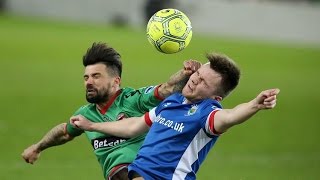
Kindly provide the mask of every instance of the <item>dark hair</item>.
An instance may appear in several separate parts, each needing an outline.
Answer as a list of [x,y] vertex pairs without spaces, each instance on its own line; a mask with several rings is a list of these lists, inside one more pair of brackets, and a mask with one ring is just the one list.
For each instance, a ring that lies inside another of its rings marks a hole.
[[100,43],[93,43],[92,47],[88,49],[86,53],[83,57],[83,64],[85,67],[89,65],[98,64],[96,63],[101,63],[105,64],[108,69],[108,72],[113,75],[118,75],[120,78],[122,73],[122,68],[121,55],[113,48],[104,43],[98,42]]
[[210,63],[210,68],[222,75],[221,87],[218,87],[219,91],[220,89],[219,96],[220,94],[223,98],[225,97],[238,85],[240,77],[240,70],[237,66],[234,61],[225,55],[215,53],[211,53],[206,55],[206,56]]

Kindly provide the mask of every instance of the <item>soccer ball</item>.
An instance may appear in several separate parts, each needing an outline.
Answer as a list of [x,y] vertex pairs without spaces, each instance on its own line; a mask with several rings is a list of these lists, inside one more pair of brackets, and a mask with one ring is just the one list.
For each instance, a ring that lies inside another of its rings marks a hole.
[[163,53],[169,54],[176,53],[182,50],[188,46],[192,37],[192,30],[191,23],[189,19],[185,14],[180,11],[176,9],[164,9],[155,13],[150,19],[147,25],[147,37],[149,42],[159,51]]

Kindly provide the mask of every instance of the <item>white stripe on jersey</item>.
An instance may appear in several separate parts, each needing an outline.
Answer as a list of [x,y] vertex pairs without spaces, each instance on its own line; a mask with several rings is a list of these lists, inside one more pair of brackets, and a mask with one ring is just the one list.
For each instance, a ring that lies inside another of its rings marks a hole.
[[212,135],[219,136],[219,134],[215,134],[212,130],[211,132],[210,125],[210,118],[211,114],[215,112],[216,111],[222,110],[219,108],[217,108],[213,110],[207,117],[206,124],[205,125],[205,129],[208,134]]
[[182,156],[176,168],[172,178],[174,180],[184,180],[188,173],[192,172],[192,168],[191,166],[197,159],[198,161],[198,154],[201,149],[210,141],[213,139],[209,137],[208,137],[206,133],[202,130],[204,129],[200,129],[198,133],[195,136]]
[[153,123],[156,118],[156,115],[155,111],[156,107],[155,107],[149,111],[149,117],[152,122]]

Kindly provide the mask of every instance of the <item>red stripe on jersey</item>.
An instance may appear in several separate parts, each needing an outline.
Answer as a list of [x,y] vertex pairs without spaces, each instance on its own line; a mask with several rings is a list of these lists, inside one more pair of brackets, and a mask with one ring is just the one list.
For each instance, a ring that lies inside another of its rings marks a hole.
[[150,128],[152,124],[151,118],[150,120],[149,112],[145,113],[144,118],[146,123]]
[[213,131],[213,134],[217,134],[217,135],[222,133],[216,131],[214,127],[214,116],[217,111],[218,113],[218,110],[216,110],[212,112],[211,113],[209,117],[209,128],[212,133]]
[[159,87],[163,84],[161,84],[157,86],[154,91],[154,95],[157,99],[162,101],[163,99],[164,101],[164,98],[160,96],[158,91]]
[[113,177],[114,176],[118,173],[123,169],[127,168],[130,164],[126,163],[122,164],[117,165],[111,169],[108,178],[107,176],[107,180],[111,180]]
[[122,91],[122,89],[121,89],[117,91],[110,99],[107,103],[101,110],[99,108],[99,110],[101,114],[105,114],[108,109],[113,103],[118,96],[119,96]]

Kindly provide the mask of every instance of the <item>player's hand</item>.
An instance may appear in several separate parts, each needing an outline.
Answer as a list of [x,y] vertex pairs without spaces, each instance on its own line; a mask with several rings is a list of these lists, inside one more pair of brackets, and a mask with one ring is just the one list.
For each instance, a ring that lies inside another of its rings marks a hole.
[[33,164],[40,156],[40,152],[37,147],[37,145],[33,144],[35,145],[32,145],[23,151],[23,153],[21,154],[24,160],[28,163]]
[[76,115],[78,116],[72,116],[70,119],[70,124],[77,128],[87,131],[92,131],[92,126],[93,122],[90,121],[81,115]]
[[186,60],[185,62],[184,60],[183,66],[184,64],[184,69],[183,73],[186,75],[190,76],[191,75],[195,72],[200,68],[202,64],[198,61],[194,60]]
[[275,89],[271,89],[263,91],[254,99],[254,103],[255,103],[258,109],[271,109],[275,107],[276,106],[277,96],[279,94],[280,90],[276,88]]

